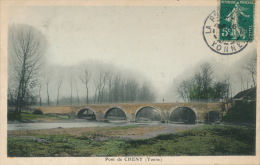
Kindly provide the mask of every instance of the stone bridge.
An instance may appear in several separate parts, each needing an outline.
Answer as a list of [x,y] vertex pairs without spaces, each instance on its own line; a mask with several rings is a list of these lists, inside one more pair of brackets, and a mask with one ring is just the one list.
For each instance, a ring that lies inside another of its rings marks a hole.
[[202,123],[210,120],[208,119],[213,117],[210,115],[214,113],[216,120],[221,120],[223,115],[224,108],[222,103],[124,103],[120,104],[94,105],[76,106],[44,107],[36,108],[42,110],[45,114],[49,113],[53,113],[66,114],[74,115],[80,118],[83,118],[83,114],[86,113],[90,116],[94,117],[95,120],[100,121],[104,121],[108,120],[108,114],[113,110],[121,111],[126,121],[131,122],[137,122],[137,117],[140,112],[145,109],[153,109],[160,117],[159,121],[164,122],[168,122],[176,113],[177,109],[181,110],[188,110],[189,112],[193,117],[195,123]]

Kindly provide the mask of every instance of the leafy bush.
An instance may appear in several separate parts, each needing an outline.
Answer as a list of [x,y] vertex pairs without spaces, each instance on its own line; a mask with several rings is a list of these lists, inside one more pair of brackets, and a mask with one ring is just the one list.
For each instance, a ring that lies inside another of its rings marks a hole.
[[170,140],[174,138],[175,137],[177,136],[174,134],[161,134],[157,136],[156,135],[155,139],[160,140]]
[[256,121],[256,102],[254,101],[250,102],[236,102],[234,107],[231,108],[224,117],[225,122],[226,121],[233,122],[244,122],[255,123]]
[[15,120],[16,119],[14,113],[10,112],[9,111],[7,115],[9,121],[10,120]]
[[35,109],[37,110],[34,110],[32,114],[39,115],[43,115],[43,112],[41,110]]

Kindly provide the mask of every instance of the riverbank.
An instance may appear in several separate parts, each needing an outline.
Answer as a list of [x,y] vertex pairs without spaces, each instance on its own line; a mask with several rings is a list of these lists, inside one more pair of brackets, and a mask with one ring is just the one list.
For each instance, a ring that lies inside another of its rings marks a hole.
[[[77,127],[71,128],[64,128],[60,127],[52,129],[48,129],[26,130],[9,130],[8,132],[8,136],[10,137],[23,136],[46,135],[61,135],[61,134],[73,136],[80,136],[83,134],[88,134],[90,138],[91,137],[93,136],[106,137],[116,137],[114,138],[120,137],[128,139],[132,139],[151,138],[156,136],[160,134],[173,133],[175,133],[187,130],[198,127],[200,125],[196,125],[174,124],[147,124],[145,125],[141,123],[125,125],[119,124],[121,125],[110,125],[109,127],[108,123],[102,123],[107,125],[92,127],[89,125],[85,126],[76,128]],[[91,124],[89,123],[84,123],[87,124]]]
[[47,122],[54,122],[65,121],[69,121],[75,119],[75,118],[67,114],[56,114],[52,113],[46,114],[33,114],[33,112],[24,110],[21,113],[21,118],[20,120],[16,120],[13,115],[13,113],[12,111],[8,111],[8,124],[28,123],[32,123]]
[[66,129],[35,130],[27,131],[8,131],[8,156],[22,157],[29,156],[49,156],[53,157],[66,156],[123,156],[127,155],[130,156],[137,155],[135,156],[152,155],[157,156],[162,155],[166,156],[183,155],[255,155],[255,128],[243,126],[223,125],[197,125],[193,128],[183,127],[178,128],[170,125],[159,125],[157,126],[133,126],[111,127],[72,128]]

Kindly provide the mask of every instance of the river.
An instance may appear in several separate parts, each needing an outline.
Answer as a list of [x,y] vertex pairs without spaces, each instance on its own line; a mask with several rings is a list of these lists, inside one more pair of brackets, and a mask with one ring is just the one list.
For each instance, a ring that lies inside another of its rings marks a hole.
[[131,122],[111,122],[107,123],[103,122],[91,122],[89,121],[83,122],[79,120],[78,121],[71,122],[73,121],[66,122],[68,121],[50,122],[46,122],[28,123],[8,124],[7,127],[8,130],[31,130],[46,129],[65,128],[71,128],[90,127],[99,127],[112,126],[110,127],[118,126],[122,126],[141,125],[160,125],[163,123],[155,122],[147,122],[143,123]]

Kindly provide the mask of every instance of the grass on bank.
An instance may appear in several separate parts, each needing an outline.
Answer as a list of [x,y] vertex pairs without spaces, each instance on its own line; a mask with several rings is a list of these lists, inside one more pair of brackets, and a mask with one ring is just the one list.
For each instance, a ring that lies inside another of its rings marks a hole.
[[[150,139],[132,140],[113,138],[108,138],[104,140],[100,140],[100,138],[86,136],[87,133],[83,133],[79,136],[73,136],[64,134],[60,135],[44,135],[36,134],[32,136],[22,136],[8,137],[8,156],[13,157],[39,157],[74,156],[135,156],[133,155],[142,156],[146,155],[155,156],[196,155],[255,155],[255,128],[242,126],[220,125],[205,125],[194,129],[173,134],[162,134]],[[125,128],[121,127],[120,129],[134,129],[130,127]]]
[[[24,121],[48,121],[63,120],[69,119],[71,118],[67,115],[50,114],[33,114],[32,112],[28,111],[22,111],[21,114],[21,120]],[[14,117],[12,112],[8,112],[8,119],[9,121],[14,120]]]

